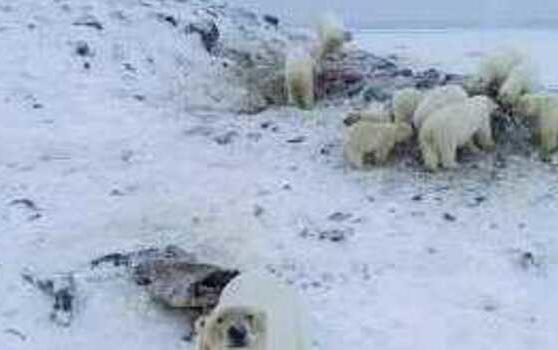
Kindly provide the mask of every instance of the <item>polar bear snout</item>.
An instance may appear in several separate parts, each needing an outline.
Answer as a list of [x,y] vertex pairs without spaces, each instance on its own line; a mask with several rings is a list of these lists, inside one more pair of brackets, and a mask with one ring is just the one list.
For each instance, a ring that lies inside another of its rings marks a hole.
[[241,323],[237,323],[230,326],[227,331],[227,336],[230,349],[231,348],[244,348],[248,347],[249,343],[249,333],[248,329],[245,324]]

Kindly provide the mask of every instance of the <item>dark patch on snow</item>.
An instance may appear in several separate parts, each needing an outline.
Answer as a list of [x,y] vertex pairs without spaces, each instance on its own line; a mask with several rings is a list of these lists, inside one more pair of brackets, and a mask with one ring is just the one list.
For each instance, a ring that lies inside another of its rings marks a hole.
[[202,43],[207,52],[212,53],[220,37],[220,33],[218,28],[214,21],[206,20],[195,23],[192,23],[185,27],[185,32],[187,35],[195,33],[199,34]]
[[449,213],[444,213],[443,215],[443,219],[449,222],[454,222],[458,219],[455,216]]
[[296,144],[305,142],[306,138],[305,136],[299,136],[289,139],[286,141],[287,143]]
[[50,317],[51,321],[60,326],[65,327],[69,327],[73,320],[75,311],[76,289],[75,280],[73,274],[67,274],[47,279],[40,279],[29,273],[25,273],[21,275],[25,281],[31,284],[53,301]]
[[90,47],[88,43],[84,41],[78,41],[75,46],[75,52],[78,56],[85,57],[92,57],[95,55],[94,54]]
[[274,27],[278,27],[279,23],[279,19],[278,17],[266,14],[266,15],[263,16],[263,20],[268,24]]
[[353,214],[350,213],[336,212],[328,216],[328,220],[332,221],[339,222],[345,221],[353,217]]
[[102,31],[104,28],[103,24],[95,17],[91,15],[87,15],[83,17],[75,21],[74,21],[73,25],[76,26],[80,26],[89,27],[97,30]]
[[217,144],[222,145],[227,145],[231,143],[239,136],[238,132],[234,131],[229,131],[221,135],[214,137],[214,140]]

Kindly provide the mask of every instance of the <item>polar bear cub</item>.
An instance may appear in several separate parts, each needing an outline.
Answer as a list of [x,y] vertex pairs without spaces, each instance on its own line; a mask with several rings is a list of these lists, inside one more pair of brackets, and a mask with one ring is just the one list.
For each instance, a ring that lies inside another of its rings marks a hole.
[[447,85],[445,86],[437,87],[427,92],[417,108],[413,116],[413,124],[417,130],[420,130],[425,121],[432,114],[446,106],[452,104],[465,101],[468,97],[467,93],[461,86],[455,85]]
[[490,122],[490,116],[497,106],[491,99],[485,96],[476,96],[461,102],[455,103],[445,107],[431,115],[424,123],[419,134],[419,141],[424,163],[427,169],[433,171],[437,170],[440,164],[445,168],[451,169],[457,167],[456,158],[457,148],[466,145],[475,137],[483,148],[490,149],[494,147]]
[[218,305],[206,318],[198,322],[197,350],[311,350],[311,345],[306,316],[302,305],[295,291],[288,286],[280,283],[262,272],[242,273],[230,282],[222,292]]
[[291,51],[287,54],[285,66],[285,81],[289,104],[293,104],[303,109],[311,109],[314,104],[314,76],[315,62],[309,51],[299,48]]
[[343,22],[332,12],[327,12],[319,17],[316,24],[316,29],[318,37],[319,43],[318,55],[321,57],[330,53],[335,52],[341,49],[346,39],[346,31]]
[[368,120],[361,120],[347,128],[344,143],[344,152],[346,157],[351,164],[358,168],[363,168],[369,162],[376,164],[382,164],[386,162],[394,146],[398,143],[403,142],[411,137],[413,133],[412,127],[405,123],[380,122]]
[[558,95],[549,93],[525,94],[521,99],[520,105],[521,113],[528,117],[532,117],[537,118],[537,127],[536,131],[542,150],[542,159],[545,161],[549,161],[552,153],[558,146]]
[[394,95],[392,106],[393,111],[394,121],[400,123],[404,122],[409,124],[412,123],[414,113],[418,107],[422,100],[424,96],[422,92],[415,88],[405,88],[397,91]]

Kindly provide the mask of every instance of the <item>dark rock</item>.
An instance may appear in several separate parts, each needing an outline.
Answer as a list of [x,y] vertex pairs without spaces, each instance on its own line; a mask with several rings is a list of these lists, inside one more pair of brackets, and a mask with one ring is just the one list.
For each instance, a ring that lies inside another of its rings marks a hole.
[[209,20],[205,20],[197,23],[192,23],[185,27],[185,33],[188,35],[194,33],[199,34],[203,45],[207,52],[212,53],[219,39],[220,35],[219,30],[217,26],[214,21]]
[[274,27],[278,27],[279,23],[279,18],[271,15],[264,15],[263,18],[264,21],[270,25]]
[[306,137],[304,136],[298,136],[287,140],[286,142],[289,143],[293,144],[302,143],[306,140]]
[[403,77],[411,77],[413,76],[413,72],[412,69],[408,68],[405,68],[398,71],[398,75],[402,76]]
[[95,29],[101,31],[105,28],[104,27],[101,22],[91,15],[87,15],[77,20],[72,24],[76,26],[81,26],[90,27]]
[[134,94],[133,97],[136,101],[142,102],[146,100],[146,99],[145,95],[138,94]]
[[448,221],[449,222],[455,222],[457,220],[456,217],[449,213],[444,213],[443,216],[444,220]]
[[265,211],[265,210],[262,206],[256,205],[254,207],[254,215],[255,217],[259,217],[263,215]]
[[429,69],[419,73],[415,75],[415,81],[416,79],[415,87],[419,89],[431,89],[435,87],[444,83],[446,79],[445,74],[435,69]]
[[92,269],[104,264],[110,264],[115,267],[128,266],[130,262],[130,256],[126,254],[120,253],[112,253],[93,260],[91,263]]
[[226,145],[232,143],[234,139],[238,137],[240,135],[235,131],[229,131],[224,134],[214,137],[214,140],[217,144],[222,145]]
[[14,206],[22,206],[30,210],[34,211],[38,211],[39,209],[35,203],[35,202],[27,198],[19,198],[21,199],[16,199],[11,201],[9,204],[9,205]]
[[318,237],[321,240],[327,240],[333,242],[340,242],[345,241],[349,238],[348,237],[353,235],[354,233],[354,229],[350,228],[346,228],[342,229],[332,229],[319,232]]
[[94,55],[88,43],[84,41],[77,41],[75,49],[75,53],[79,56],[86,57],[90,57],[94,56]]
[[47,279],[40,279],[29,273],[25,273],[21,275],[25,281],[31,284],[44,294],[53,300],[52,309],[50,315],[50,319],[56,324],[63,327],[69,327],[73,320],[75,311],[76,287],[74,276],[71,274],[62,275],[55,278]]
[[159,13],[158,15],[157,13],[157,19],[158,19],[164,22],[168,23],[174,27],[177,27],[178,25],[178,21],[174,16],[166,14]]
[[83,67],[84,69],[89,70],[91,67],[90,63],[88,62],[84,62]]
[[535,258],[535,254],[529,251],[525,251],[520,254],[519,263],[520,267],[521,267],[526,270],[529,270],[533,268],[539,268],[540,266],[540,262]]
[[41,109],[45,106],[43,104],[39,103],[34,103],[32,106],[33,109]]
[[12,335],[18,338],[22,341],[26,341],[27,340],[27,336],[22,332],[16,329],[12,328],[8,328],[4,330],[4,333]]
[[374,101],[379,102],[384,102],[390,99],[391,98],[391,94],[387,93],[382,87],[378,86],[370,86],[366,88],[365,89],[363,93],[363,97],[366,102],[370,102]]
[[423,195],[419,194],[415,195],[410,199],[413,201],[422,201],[423,199]]
[[353,214],[349,213],[336,212],[328,216],[328,220],[332,221],[339,222],[345,221],[353,217]]

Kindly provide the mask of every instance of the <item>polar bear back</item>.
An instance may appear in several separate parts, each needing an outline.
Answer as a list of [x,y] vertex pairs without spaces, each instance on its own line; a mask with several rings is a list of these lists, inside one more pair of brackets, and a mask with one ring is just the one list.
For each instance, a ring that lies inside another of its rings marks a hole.
[[487,98],[483,96],[479,96],[470,98],[463,102],[456,103],[449,105],[434,113],[425,121],[421,132],[421,136],[432,136],[441,143],[445,145],[464,146],[478,130],[490,128],[490,115],[493,108],[493,103]]
[[459,102],[462,102],[466,100],[468,96],[464,89],[460,86],[456,85],[448,85],[433,89],[427,93],[419,104],[413,116],[413,125],[418,129],[420,129],[425,121],[430,115],[448,105]]
[[267,350],[310,350],[310,344],[306,314],[298,295],[292,288],[279,282],[262,272],[251,272],[241,274],[230,282],[222,292],[219,303],[218,308],[233,306],[240,306],[251,307],[265,312],[267,320],[268,331],[267,346]]

